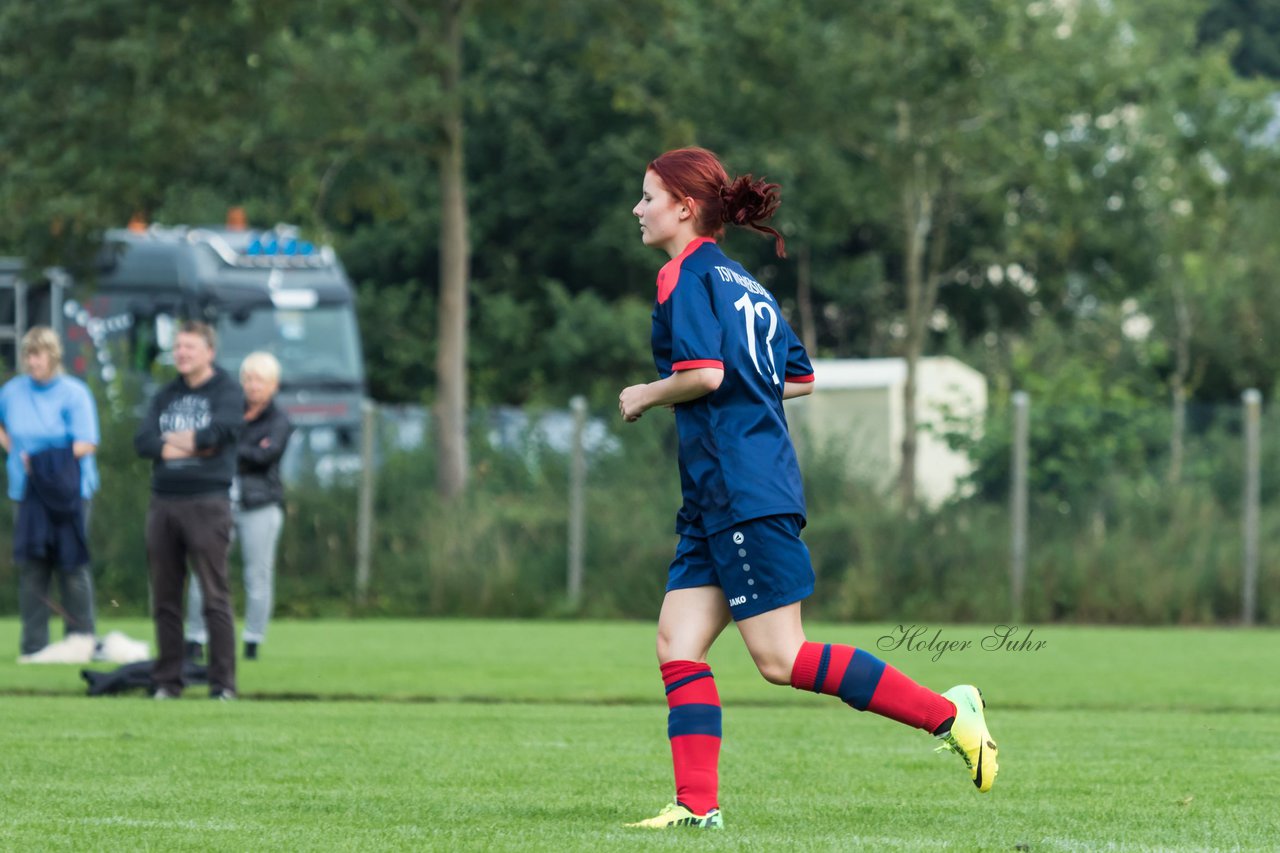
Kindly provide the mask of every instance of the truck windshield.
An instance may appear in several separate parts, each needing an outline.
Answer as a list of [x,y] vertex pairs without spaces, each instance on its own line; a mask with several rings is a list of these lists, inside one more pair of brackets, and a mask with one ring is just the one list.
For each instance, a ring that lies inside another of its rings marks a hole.
[[236,376],[243,359],[253,351],[267,351],[275,355],[281,365],[281,383],[316,382],[360,383],[362,378],[356,323],[351,305],[321,305],[308,309],[280,309],[266,306],[245,312],[222,312],[218,321],[219,344],[217,358],[219,365]]

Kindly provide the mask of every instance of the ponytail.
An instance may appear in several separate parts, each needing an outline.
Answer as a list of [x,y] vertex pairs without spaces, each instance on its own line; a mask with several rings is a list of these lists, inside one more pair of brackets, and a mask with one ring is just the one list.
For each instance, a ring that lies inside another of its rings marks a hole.
[[721,215],[723,223],[749,228],[775,237],[775,251],[778,257],[786,258],[784,238],[777,230],[762,224],[773,216],[781,203],[780,186],[747,174],[738,177],[720,189]]

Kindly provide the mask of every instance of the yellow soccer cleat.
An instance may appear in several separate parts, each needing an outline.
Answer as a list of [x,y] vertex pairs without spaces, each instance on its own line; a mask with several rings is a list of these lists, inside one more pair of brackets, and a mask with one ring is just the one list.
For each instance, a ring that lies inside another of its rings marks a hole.
[[950,731],[938,737],[945,743],[935,751],[953,751],[961,756],[969,770],[972,781],[979,791],[984,793],[992,789],[998,770],[998,747],[987,727],[984,713],[985,703],[979,690],[971,685],[958,685],[941,694],[955,705],[957,712]]
[[665,806],[657,816],[639,822],[624,824],[628,827],[634,827],[658,829],[677,827],[687,827],[709,829],[723,829],[723,820],[720,810],[716,808],[711,809],[704,815],[698,815],[678,803],[672,803]]

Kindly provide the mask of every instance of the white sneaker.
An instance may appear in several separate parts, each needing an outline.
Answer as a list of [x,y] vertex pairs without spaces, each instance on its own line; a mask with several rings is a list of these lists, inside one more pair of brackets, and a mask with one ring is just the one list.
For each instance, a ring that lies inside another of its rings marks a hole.
[[74,633],[57,642],[52,643],[40,650],[28,655],[23,655],[18,658],[19,664],[86,664],[91,662],[97,645],[93,635],[85,633]]

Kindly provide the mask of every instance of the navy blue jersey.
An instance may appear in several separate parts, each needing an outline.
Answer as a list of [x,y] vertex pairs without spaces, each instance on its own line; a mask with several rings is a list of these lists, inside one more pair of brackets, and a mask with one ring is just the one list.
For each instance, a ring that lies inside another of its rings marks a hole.
[[724,369],[724,380],[715,392],[675,407],[683,504],[677,516],[677,533],[705,537],[747,520],[774,515],[806,515],[798,463],[782,407],[785,381],[813,381],[813,370],[805,350],[783,316],[774,297],[710,238],[699,238],[659,271],[652,329],[652,344],[657,371],[664,378],[679,370],[712,367]]

